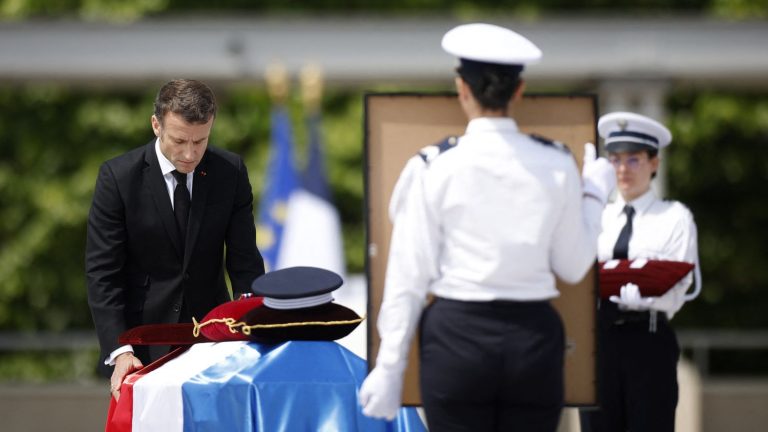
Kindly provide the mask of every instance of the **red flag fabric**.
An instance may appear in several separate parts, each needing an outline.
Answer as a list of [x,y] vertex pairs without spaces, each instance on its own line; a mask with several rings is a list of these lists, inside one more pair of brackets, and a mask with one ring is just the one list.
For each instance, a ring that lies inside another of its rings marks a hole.
[[180,347],[173,350],[166,355],[137,371],[127,376],[123,382],[121,388],[119,402],[113,396],[110,401],[105,428],[105,432],[132,432],[133,400],[133,389],[134,383],[147,374],[157,369],[172,359],[177,357],[182,353],[188,349],[188,347]]

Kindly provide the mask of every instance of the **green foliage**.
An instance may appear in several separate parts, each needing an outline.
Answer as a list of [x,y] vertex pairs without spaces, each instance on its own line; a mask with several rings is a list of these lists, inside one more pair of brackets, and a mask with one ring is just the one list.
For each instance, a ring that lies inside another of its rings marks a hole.
[[71,17],[92,21],[126,22],[146,17],[172,13],[193,14],[241,14],[246,13],[259,14],[268,13],[291,14],[297,13],[360,14],[383,14],[396,15],[431,14],[448,15],[468,20],[491,16],[497,18],[507,15],[534,19],[543,14],[578,13],[654,14],[683,13],[709,13],[715,16],[733,19],[752,19],[768,16],[768,0],[599,0],[366,0],[324,0],[302,1],[278,0],[222,0],[215,3],[204,0],[0,0],[0,18],[15,20],[33,18]]
[[58,352],[54,351],[38,352],[0,353],[0,382],[18,382],[29,383],[54,381],[87,381],[95,378],[95,367],[99,355],[98,350],[91,350]]
[[358,92],[333,95],[326,100],[323,127],[324,146],[328,162],[329,180],[334,190],[335,200],[343,226],[345,253],[348,271],[360,273],[364,270],[366,248],[365,244],[363,210],[364,183],[363,178],[363,120],[362,97]]
[[758,19],[768,17],[768,0],[712,0],[710,8],[713,15],[723,18],[734,19]]
[[152,13],[164,10],[168,7],[168,0],[133,0],[129,1],[119,0],[1,0],[0,5],[0,17],[11,19],[22,19],[36,17],[54,17],[69,16],[92,21],[109,21],[116,22],[131,21]]
[[676,323],[699,326],[744,328],[768,326],[768,316],[764,312],[768,306],[768,268],[764,265],[768,240],[768,220],[763,189],[768,182],[768,160],[765,155],[768,138],[768,94],[679,93],[673,96],[670,102],[671,119],[670,124],[674,138],[668,153],[668,187],[670,197],[686,203],[694,214],[699,234],[699,249],[704,282],[701,297],[686,306]]
[[[87,306],[84,302],[83,253],[85,226],[96,171],[101,161],[118,153],[130,140],[141,115],[137,108],[140,101],[136,96],[116,100],[97,95],[77,95],[55,85],[37,87],[0,89],[0,128],[3,132],[0,145],[0,219],[0,327],[29,330],[40,328],[57,330],[86,325],[90,320]],[[124,119],[121,128],[113,128],[119,118]]]

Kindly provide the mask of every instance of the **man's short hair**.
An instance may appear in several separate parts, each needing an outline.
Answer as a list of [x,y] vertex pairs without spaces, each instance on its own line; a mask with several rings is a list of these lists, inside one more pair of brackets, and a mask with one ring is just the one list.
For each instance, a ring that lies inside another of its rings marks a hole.
[[216,100],[213,92],[207,85],[200,81],[188,79],[175,79],[163,85],[157,94],[154,105],[154,116],[162,123],[165,115],[170,112],[181,116],[186,122],[194,124],[207,123],[211,118],[215,117],[217,109]]

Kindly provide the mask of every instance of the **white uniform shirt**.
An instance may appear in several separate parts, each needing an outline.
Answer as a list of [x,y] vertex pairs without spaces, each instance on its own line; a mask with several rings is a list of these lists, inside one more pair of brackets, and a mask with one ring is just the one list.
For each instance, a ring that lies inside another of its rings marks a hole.
[[599,230],[599,217],[588,227],[582,214],[582,196],[581,179],[572,154],[556,146],[544,144],[518,131],[516,123],[511,118],[477,118],[469,123],[465,133],[453,147],[442,152],[435,146],[428,147],[408,161],[394,189],[389,210],[393,225],[383,301],[378,322],[382,343],[377,362],[395,365],[406,358],[408,345],[428,292],[440,297],[465,301],[487,301],[501,299],[524,301],[546,300],[556,297],[555,274],[566,282],[575,283],[582,279],[596,258],[596,240]]
[[[649,191],[629,203],[635,210],[627,258],[631,260],[641,258],[659,260],[683,261],[696,264],[697,260],[697,231],[691,211],[678,201],[667,201],[658,199],[653,191]],[[603,261],[612,259],[614,245],[626,221],[626,215],[622,212],[626,203],[619,194],[617,200],[607,206],[603,213],[602,224],[603,230],[598,239],[598,260]],[[650,308],[665,312],[670,320],[685,302],[684,297],[693,280],[693,276],[689,273],[669,291],[655,300]]]

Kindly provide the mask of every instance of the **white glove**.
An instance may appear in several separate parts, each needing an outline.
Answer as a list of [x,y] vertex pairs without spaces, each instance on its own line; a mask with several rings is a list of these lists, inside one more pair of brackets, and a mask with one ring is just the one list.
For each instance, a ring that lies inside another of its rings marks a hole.
[[616,173],[613,167],[607,159],[603,157],[597,158],[595,145],[587,142],[584,146],[584,152],[582,170],[583,188],[585,194],[593,196],[599,200],[605,205],[606,201],[616,185]]
[[376,418],[383,418],[387,420],[393,420],[402,404],[403,373],[391,371],[384,367],[376,366],[364,381],[359,392],[359,401],[366,416]]
[[625,310],[640,311],[648,310],[655,300],[652,298],[642,297],[638,286],[632,283],[628,283],[620,288],[620,296],[610,296],[609,300],[619,305],[621,309]]

